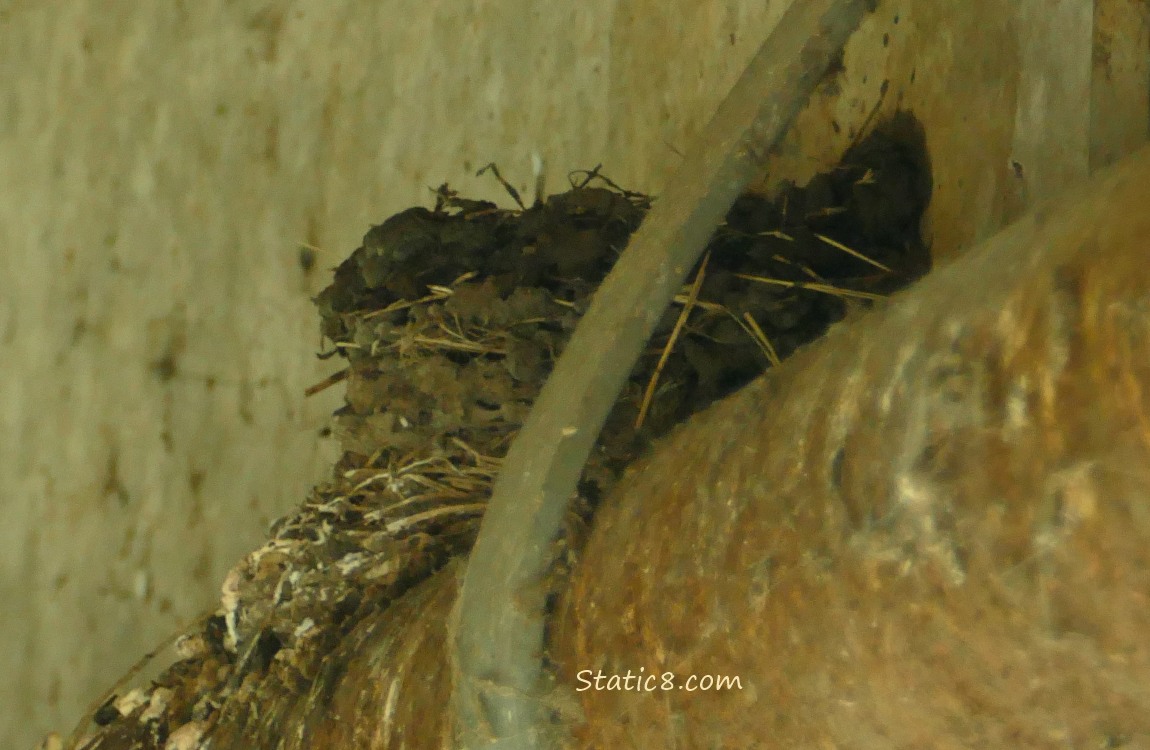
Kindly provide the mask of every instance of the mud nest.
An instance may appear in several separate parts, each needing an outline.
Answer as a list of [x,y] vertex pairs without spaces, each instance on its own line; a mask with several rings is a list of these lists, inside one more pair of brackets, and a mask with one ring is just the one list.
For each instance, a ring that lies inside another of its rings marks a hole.
[[[117,690],[91,717],[99,727],[80,748],[158,748],[177,741],[190,748],[225,724],[229,735],[261,747],[277,738],[296,707],[322,702],[342,673],[324,660],[352,629],[470,547],[502,459],[597,287],[644,218],[652,198],[616,186],[596,169],[571,175],[571,189],[524,206],[508,184],[516,209],[463,198],[445,185],[435,191],[435,206],[408,209],[373,227],[316,300],[329,350],[319,356],[344,358],[347,367],[317,388],[347,380],[346,405],[335,413],[334,428],[344,450],[331,482],[316,488],[297,512],[274,523],[268,542],[243,560],[225,579],[220,607],[176,643],[177,662],[143,688]],[[787,185],[774,200],[750,193],[737,200],[632,373],[588,462],[565,527],[555,580],[561,582],[577,554],[597,503],[650,441],[785,358],[855,310],[864,309],[926,272],[930,260],[917,231],[931,184],[920,141],[903,127],[882,129],[850,150],[839,167],[801,189]]]

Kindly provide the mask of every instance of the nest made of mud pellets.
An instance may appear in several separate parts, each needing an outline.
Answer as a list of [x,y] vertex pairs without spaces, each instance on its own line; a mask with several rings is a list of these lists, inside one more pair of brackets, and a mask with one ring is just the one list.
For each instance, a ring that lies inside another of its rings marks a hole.
[[[437,189],[435,208],[410,208],[373,227],[316,300],[331,355],[346,358],[347,404],[335,414],[335,430],[344,450],[330,483],[316,488],[297,513],[275,522],[270,541],[233,568],[224,583],[221,608],[178,642],[178,661],[147,687],[112,696],[93,717],[100,728],[81,748],[162,747],[174,737],[199,740],[226,724],[229,736],[258,744],[281,735],[296,706],[315,707],[342,673],[324,660],[352,629],[470,547],[502,458],[592,296],[650,207],[652,198],[620,188],[595,170],[573,174],[570,190],[513,210],[460,197],[445,185]],[[857,308],[864,308],[927,271],[930,261],[918,233],[931,182],[920,144],[902,123],[896,130],[881,129],[849,151],[838,168],[800,189],[788,185],[774,201],[751,193],[737,200],[632,374],[588,461],[559,546],[556,586],[562,581],[581,545],[595,506],[652,439],[757,376]]]

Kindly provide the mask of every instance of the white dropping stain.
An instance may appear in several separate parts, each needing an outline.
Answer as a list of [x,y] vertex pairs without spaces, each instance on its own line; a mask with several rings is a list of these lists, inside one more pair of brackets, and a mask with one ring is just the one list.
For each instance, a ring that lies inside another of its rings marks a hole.
[[131,714],[138,708],[146,704],[149,700],[148,696],[142,688],[135,688],[124,695],[116,699],[114,705],[121,716],[127,716]]
[[137,599],[142,600],[146,600],[149,596],[151,591],[150,582],[150,577],[147,570],[141,568],[136,571],[133,581],[133,592]]
[[57,732],[52,732],[45,736],[36,750],[64,750],[64,744],[63,739]]
[[534,193],[533,198],[533,204],[540,204],[544,202],[546,197],[546,165],[545,161],[538,151],[532,151],[531,157],[533,180]]
[[140,714],[139,721],[142,724],[151,721],[157,721],[162,718],[169,704],[171,698],[174,693],[172,689],[163,687],[156,687],[149,700],[148,707]]
[[191,721],[172,732],[163,750],[197,750],[199,743],[205,732],[206,726],[204,722],[198,721]]
[[898,386],[905,381],[905,373],[917,350],[917,344],[906,344],[900,348],[896,357],[896,362],[888,385],[879,398],[879,407],[883,414],[887,414],[891,411]]
[[227,650],[236,653],[239,641],[237,626],[239,601],[242,581],[242,574],[238,567],[229,571],[221,587],[221,604],[225,613],[225,621],[227,632],[224,645]]
[[210,650],[203,636],[199,634],[186,634],[177,639],[175,645],[175,651],[179,659],[191,659],[206,655]]
[[309,617],[307,617],[297,625],[293,632],[293,638],[298,639],[305,635],[312,630],[315,629],[315,623],[313,619]]
[[397,677],[391,680],[385,702],[383,716],[383,730],[382,734],[385,740],[390,740],[392,733],[392,729],[394,713],[399,697],[399,685],[400,679]]
[[951,585],[958,586],[964,584],[966,574],[955,548],[953,540],[939,533],[936,515],[939,511],[940,500],[937,489],[925,477],[904,474],[899,477],[897,484],[897,502],[904,510],[906,522],[905,532],[915,551],[913,555],[902,561],[901,574],[906,575],[915,567],[914,556],[931,560],[945,572],[950,580]]

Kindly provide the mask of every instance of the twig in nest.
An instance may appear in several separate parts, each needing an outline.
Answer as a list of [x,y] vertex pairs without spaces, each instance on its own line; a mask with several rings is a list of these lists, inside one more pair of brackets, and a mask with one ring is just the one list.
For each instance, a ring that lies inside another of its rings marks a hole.
[[[442,349],[484,354],[498,354],[505,355],[508,351],[504,348],[495,348],[476,342],[465,339],[458,341],[448,339],[427,337],[418,335],[410,338],[410,343],[425,346],[432,349]],[[402,342],[398,342],[392,347],[402,349]]]
[[694,306],[705,275],[706,267],[710,257],[710,251],[704,256],[682,309],[677,319],[667,343],[663,350],[645,390],[635,425],[636,431],[642,427],[662,371],[679,336]]
[[335,373],[305,389],[304,393],[305,397],[309,397],[325,390],[335,384],[347,379],[350,373],[350,366]]
[[777,366],[781,363],[781,360],[772,344],[750,312],[745,312],[742,319],[735,318],[740,325],[750,336],[765,354],[772,367]]
[[739,278],[760,283],[771,284],[796,289],[803,289],[845,298],[854,298],[874,300],[885,299],[885,295],[848,289],[827,284],[807,282],[790,281],[746,274],[734,274]]
[[431,294],[414,300],[408,300],[404,299],[398,300],[381,309],[368,312],[362,315],[362,319],[366,320],[372,318],[384,315],[401,310],[432,302],[440,301],[451,296],[453,290],[442,287],[434,287]]
[[848,208],[840,206],[830,206],[821,208],[811,213],[807,214],[807,218],[823,218],[838,215],[846,212]]
[[473,326],[470,330],[479,340],[468,335],[457,315],[453,313],[452,320],[455,325],[454,329],[448,326],[447,322],[442,319],[437,320],[437,327],[453,338],[466,343],[484,346],[493,339],[500,339],[505,340],[509,337],[506,331],[496,332],[489,329]]
[[468,504],[452,505],[436,508],[409,516],[406,516],[386,524],[386,529],[390,534],[405,530],[426,521],[433,520],[443,516],[482,515],[487,503],[470,503]]
[[[574,170],[567,175],[572,188],[577,189],[582,189],[586,187],[593,181],[597,179],[601,181],[629,200],[641,199],[648,200],[648,196],[642,193],[625,189],[601,173],[602,164],[598,164],[592,170]],[[583,175],[583,179],[577,182],[575,178],[576,175]]]
[[415,300],[398,300],[381,309],[364,313],[361,317],[365,320],[423,304],[440,301],[452,296],[457,286],[470,280],[478,274],[474,270],[460,276],[446,286],[438,285],[428,285],[429,294]]
[[460,438],[453,436],[451,442],[467,452],[471,457],[474,462],[473,470],[479,472],[486,474],[490,474],[497,471],[501,465],[501,459],[483,454],[466,442]]
[[508,182],[502,176],[494,162],[491,162],[476,172],[477,177],[483,175],[485,172],[490,171],[514,200],[521,210],[526,210],[526,207],[521,198],[517,190]]
[[822,234],[815,233],[814,236],[821,241],[873,266],[888,273],[892,273],[892,269],[845,245]]
[[[893,273],[892,269],[860,252],[853,249],[846,245],[820,233],[813,233],[815,238],[828,245],[842,251],[887,273]],[[793,242],[795,238],[780,230],[769,230],[759,232],[754,236],[767,236]],[[841,208],[834,208],[830,209],[823,209],[816,215],[832,215],[846,210]],[[790,261],[775,254],[774,259],[784,262],[790,263]]]
[[[729,308],[719,303],[696,299],[694,302],[694,309],[710,314],[722,314],[733,315]],[[678,294],[673,299],[673,303],[681,305],[685,305],[689,297],[689,294]],[[719,340],[699,331],[700,335],[716,341]]]

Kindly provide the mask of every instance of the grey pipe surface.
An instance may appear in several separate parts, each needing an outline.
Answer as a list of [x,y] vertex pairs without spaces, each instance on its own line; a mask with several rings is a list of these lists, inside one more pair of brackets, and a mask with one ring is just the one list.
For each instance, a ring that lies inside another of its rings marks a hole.
[[552,562],[552,544],[587,457],[622,386],[652,332],[719,222],[762,164],[766,151],[778,142],[839,55],[871,4],[864,0],[804,0],[790,6],[712,118],[594,298],[505,458],[463,581],[452,648],[455,673],[453,702],[457,747],[528,750],[551,745],[549,722],[542,708],[545,576]]

